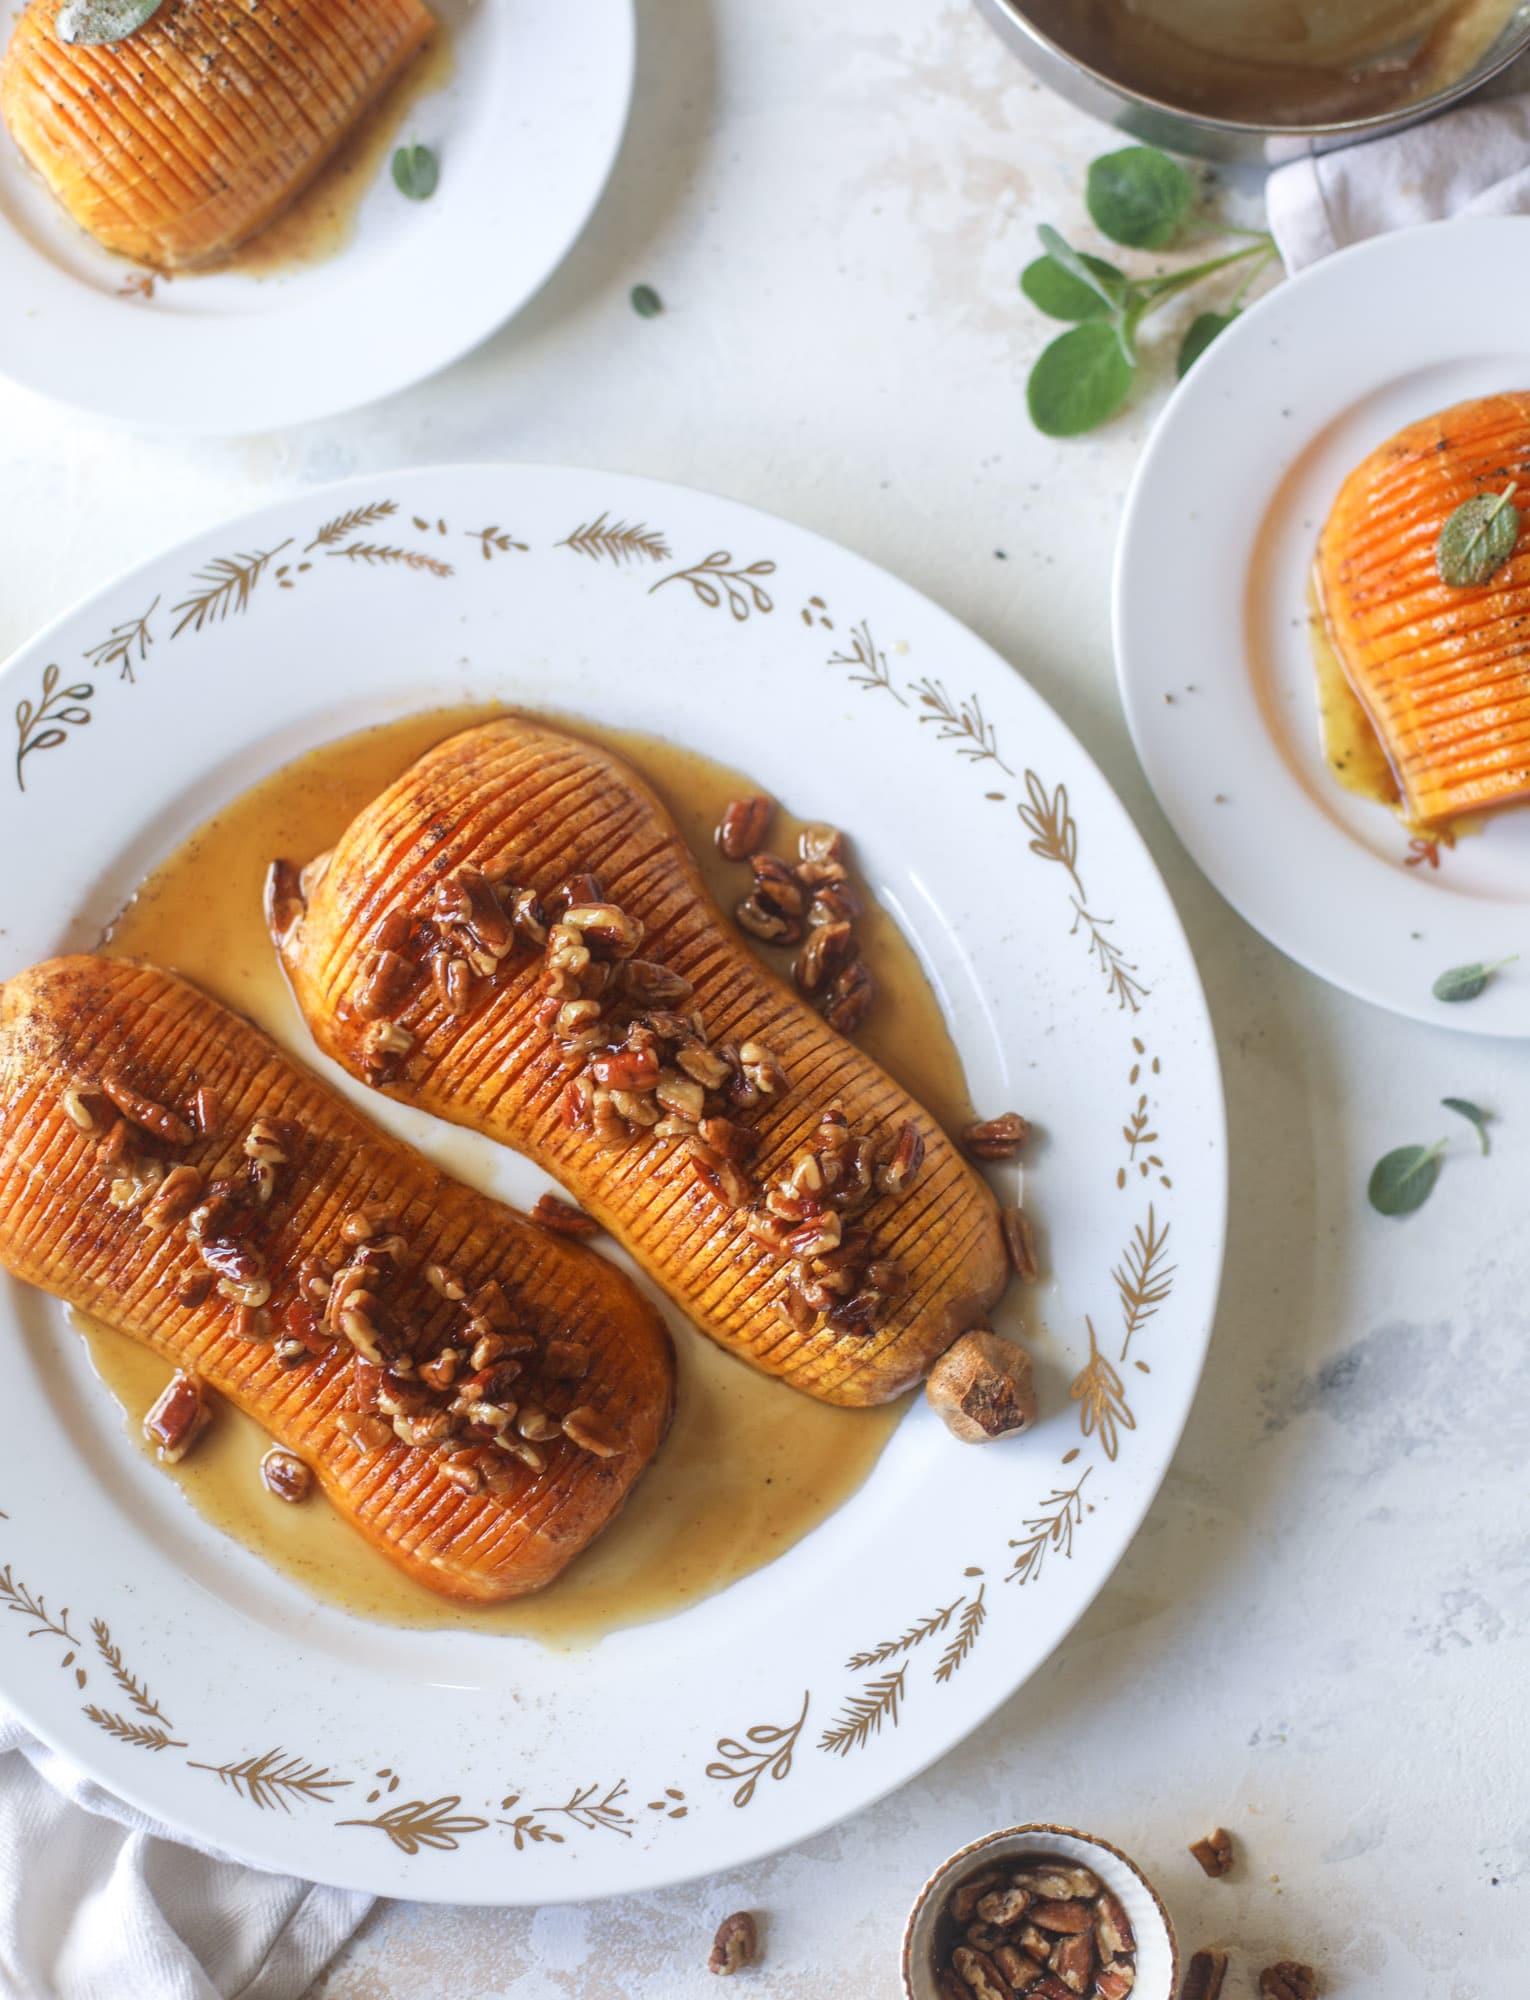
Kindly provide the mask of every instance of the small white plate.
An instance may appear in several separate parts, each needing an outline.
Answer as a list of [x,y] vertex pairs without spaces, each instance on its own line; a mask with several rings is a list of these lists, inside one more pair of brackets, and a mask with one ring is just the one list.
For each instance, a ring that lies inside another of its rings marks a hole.
[[[1322,755],[1305,594],[1317,536],[1346,473],[1400,426],[1471,396],[1530,385],[1530,218],[1482,218],[1429,225],[1377,239],[1324,261],[1269,295],[1217,341],[1175,393],[1141,461],[1126,506],[1114,575],[1114,640],[1121,690],[1137,751],[1165,814],[1212,883],[1257,930],[1307,968],[1353,994],[1404,1015],[1484,1035],[1530,1036],[1530,812],[1505,812],[1449,847],[1418,842],[1385,806],[1350,795],[1330,776]],[[1452,965],[1504,959],[1526,954],[1476,1001],[1446,1005],[1431,997],[1433,980]]]
[[431,145],[442,162],[439,189],[427,202],[408,201],[394,186],[385,155],[358,209],[352,238],[329,259],[263,276],[233,271],[156,282],[148,298],[128,290],[136,267],[98,247],[59,207],[0,126],[0,373],[59,401],[138,428],[201,434],[238,434],[296,424],[373,402],[448,365],[490,335],[534,295],[577,240],[605,184],[625,127],[634,76],[633,0],[429,0],[452,43],[453,67],[444,86],[410,105],[397,140]]
[[[560,1652],[522,1636],[372,1625],[318,1600],[211,1527],[137,1448],[52,1300],[0,1276],[7,1423],[0,1495],[0,1688],[33,1728],[113,1789],[202,1838],[264,1865],[407,1898],[534,1904],[649,1888],[742,1863],[815,1832],[906,1780],[994,1711],[1074,1624],[1128,1545],[1169,1463],[1201,1370],[1220,1272],[1225,1210],[1224,1126],[1217,1059],[1197,976],[1172,906],[1139,836],[1086,753],[1020,678],[966,629],[893,577],[813,534],[705,494],[591,470],[490,466],[410,471],[293,498],[160,556],[67,615],[0,672],[0,713],[15,723],[0,769],[0,852],[7,856],[0,977],[64,948],[86,948],[145,871],[230,798],[317,742],[418,710],[494,698],[677,738],[851,831],[870,886],[917,946],[964,1058],[975,1104],[1034,1118],[1025,1194],[1045,1244],[1045,1283],[1009,1291],[996,1321],[1033,1349],[1044,1414],[1026,1437],[980,1450],[956,1444],[917,1398],[862,1489],[770,1566],[665,1619]],[[524,1160],[352,1085],[295,1026],[297,1054],[449,1169],[524,1205],[547,1183]],[[126,1675],[151,1689],[156,1714],[136,1728]]]

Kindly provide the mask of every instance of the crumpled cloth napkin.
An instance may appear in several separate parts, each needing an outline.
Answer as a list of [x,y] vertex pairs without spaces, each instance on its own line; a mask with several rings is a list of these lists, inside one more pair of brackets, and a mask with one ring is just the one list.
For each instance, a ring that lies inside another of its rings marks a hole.
[[1460,215],[1504,215],[1530,212],[1530,61],[1520,59],[1466,106],[1391,136],[1322,155],[1304,157],[1274,169],[1267,183],[1268,222],[1290,275],[1345,246],[1398,227]]
[[268,1873],[192,1846],[86,1779],[32,1736],[0,1705],[0,1994],[7,2000],[298,2000],[366,1915],[373,1898]]

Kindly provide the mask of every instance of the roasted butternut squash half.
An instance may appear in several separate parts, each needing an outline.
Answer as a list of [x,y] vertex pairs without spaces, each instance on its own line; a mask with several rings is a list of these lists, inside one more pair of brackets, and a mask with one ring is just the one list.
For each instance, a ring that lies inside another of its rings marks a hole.
[[1443,579],[1436,556],[1443,527],[1460,505],[1481,496],[1502,496],[1517,484],[1520,502],[1530,501],[1530,392],[1512,392],[1465,402],[1400,430],[1347,477],[1321,534],[1316,568],[1322,607],[1333,647],[1388,756],[1409,818],[1424,824],[1523,801],[1530,791],[1530,536],[1480,584],[1452,585]]
[[173,272],[222,259],[275,218],[312,179],[429,39],[436,24],[421,0],[287,0],[255,7],[246,0],[168,0],[127,39],[103,46],[61,41],[55,24],[63,0],[30,0],[17,23],[0,74],[0,111],[16,143],[69,214],[105,247],[155,269]]
[[876,1404],[905,1391],[964,1330],[982,1322],[1007,1279],[995,1200],[928,1112],[761,964],[713,903],[662,802],[616,755],[533,719],[510,715],[459,734],[429,752],[357,817],[328,856],[273,868],[267,913],[296,997],[320,1047],[381,1090],[503,1141],[551,1171],[709,1335],[756,1367],[834,1404]]
[[314,1474],[342,1516],[418,1582],[446,1596],[477,1601],[513,1597],[547,1584],[614,1516],[663,1438],[673,1406],[673,1355],[663,1322],[624,1276],[603,1260],[445,1177],[407,1146],[383,1134],[246,1022],[172,974],[120,960],[80,957],[51,961],[0,985],[0,1266],[160,1352],[189,1378],[187,1411],[162,1410],[160,1441],[172,1457],[202,1384],[246,1410]]

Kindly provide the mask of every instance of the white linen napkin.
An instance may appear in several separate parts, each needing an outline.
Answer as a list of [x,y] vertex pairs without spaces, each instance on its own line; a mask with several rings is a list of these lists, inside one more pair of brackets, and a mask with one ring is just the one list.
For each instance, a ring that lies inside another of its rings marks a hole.
[[1465,214],[1518,214],[1530,212],[1530,67],[1521,59],[1467,106],[1391,136],[1321,155],[1304,157],[1274,169],[1267,183],[1269,224],[1289,275],[1338,249],[1396,227]]
[[92,1783],[36,1740],[0,1705],[0,1994],[7,2000],[298,2000],[366,1915],[373,1898],[260,1871],[207,1850],[197,1849]]

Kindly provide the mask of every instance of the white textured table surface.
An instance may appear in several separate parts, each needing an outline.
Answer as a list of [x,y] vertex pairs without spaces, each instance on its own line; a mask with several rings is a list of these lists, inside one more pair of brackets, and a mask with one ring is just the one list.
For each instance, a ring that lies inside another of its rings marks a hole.
[[[1211,1361],[1183,1446],[1143,1534],[1079,1630],[980,1735],[877,1809],[766,1865],[657,1896],[530,1914],[381,1907],[319,1988],[328,2000],[392,2000],[437,1993],[610,2000],[717,1992],[702,1966],[715,1922],[740,1905],[765,1912],[766,1962],[739,1990],[785,2000],[893,2000],[900,1924],[927,1869],[967,1838],[1022,1818],[1057,1818],[1104,1832],[1138,1856],[1169,1899],[1185,1947],[1219,1941],[1236,1953],[1227,1995],[1251,1995],[1258,1966],[1287,1953],[1317,1962],[1329,1994],[1448,2000],[1520,1990],[1530,1916],[1530,1501],[1530,1316],[1524,1192],[1530,1149],[1530,1053],[1396,1022],[1331,992],[1280,958],[1220,903],[1174,843],[1142,782],[1119,714],[1109,655],[1107,601],[1113,527],[1153,398],[1094,440],[1057,448],[1027,428],[1023,376],[1046,331],[1015,290],[1038,219],[1079,227],[1082,168],[1109,136],[1031,85],[963,1],[655,0],[643,7],[638,105],[612,190],[570,262],[515,326],[446,376],[361,415],[249,442],[177,445],[109,433],[0,386],[0,655],[117,569],[221,516],[308,484],[404,462],[505,457],[599,464],[708,486],[789,515],[902,573],[1010,657],[1099,757],[1150,840],[1180,904],[1207,984],[1227,1072],[1234,1168],[1228,1271]],[[1489,1162],[1458,1153],[1426,1210],[1401,1224],[1370,1213],[1363,1184],[1382,1149],[1443,1130],[1442,1094],[1468,1095],[1501,1113]],[[1184,1844],[1220,1818],[1240,1838],[1244,1862],[1227,1882],[1202,1879]],[[647,323],[626,302],[635,281],[655,284],[669,310]]]

